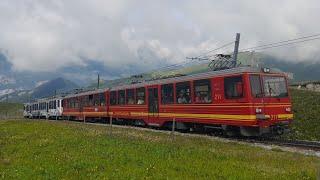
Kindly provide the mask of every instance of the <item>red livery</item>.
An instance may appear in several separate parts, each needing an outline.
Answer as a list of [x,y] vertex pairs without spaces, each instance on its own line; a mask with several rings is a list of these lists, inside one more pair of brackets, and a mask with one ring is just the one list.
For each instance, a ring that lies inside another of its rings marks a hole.
[[68,119],[80,120],[101,119],[108,119],[112,118],[116,121],[123,121],[136,125],[162,127],[171,127],[174,120],[177,129],[183,130],[202,129],[221,129],[228,134],[240,133],[245,136],[257,136],[265,134],[280,133],[287,129],[293,118],[290,99],[287,82],[287,77],[283,72],[266,69],[261,69],[249,67],[239,67],[230,69],[164,79],[149,81],[133,84],[124,85],[115,87],[67,96],[63,100],[63,116]]

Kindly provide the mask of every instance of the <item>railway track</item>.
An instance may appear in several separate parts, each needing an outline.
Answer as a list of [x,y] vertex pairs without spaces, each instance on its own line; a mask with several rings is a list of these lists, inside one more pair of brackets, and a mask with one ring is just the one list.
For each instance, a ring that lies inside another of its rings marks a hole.
[[261,142],[267,144],[283,146],[299,148],[309,150],[320,151],[320,142],[318,141],[309,141],[297,140],[293,140],[275,139],[268,139],[270,140],[260,141],[262,140],[256,142]]

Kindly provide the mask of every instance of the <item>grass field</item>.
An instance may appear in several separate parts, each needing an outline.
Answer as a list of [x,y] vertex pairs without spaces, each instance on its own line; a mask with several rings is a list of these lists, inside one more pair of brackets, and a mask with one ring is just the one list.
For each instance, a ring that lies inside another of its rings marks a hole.
[[291,127],[291,133],[289,133],[286,137],[293,139],[297,139],[314,140],[320,141],[320,94],[319,92],[315,92],[299,90],[291,89],[291,94],[293,105],[294,117],[294,121]]
[[54,122],[30,120],[0,120],[0,178],[7,179],[58,179],[62,178],[67,179],[105,178],[116,179],[142,179],[146,178],[159,179],[224,179],[228,178],[239,179],[315,179],[320,166],[320,159],[295,153],[284,152],[278,149],[269,150],[233,143],[219,142],[203,138],[175,136],[174,140],[170,135],[156,132],[140,131],[132,129],[113,128],[111,136],[109,127],[105,127],[69,122]]

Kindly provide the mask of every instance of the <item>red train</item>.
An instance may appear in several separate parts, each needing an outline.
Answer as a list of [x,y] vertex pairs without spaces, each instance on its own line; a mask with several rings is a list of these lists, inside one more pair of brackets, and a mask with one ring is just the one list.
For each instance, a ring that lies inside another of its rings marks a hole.
[[133,84],[119,86],[108,89],[94,91],[67,96],[63,100],[63,116],[67,119],[81,120],[98,119],[96,118],[109,120],[111,116],[114,120],[123,121],[136,125],[160,127],[172,127],[173,121],[175,121],[176,129],[183,130],[208,129],[221,129],[229,135],[238,133],[244,136],[258,136],[266,134],[282,134],[289,126],[293,119],[292,107],[288,90],[287,76],[284,73],[265,68],[261,69],[249,67],[239,67],[225,70],[208,72],[185,76],[149,81]]

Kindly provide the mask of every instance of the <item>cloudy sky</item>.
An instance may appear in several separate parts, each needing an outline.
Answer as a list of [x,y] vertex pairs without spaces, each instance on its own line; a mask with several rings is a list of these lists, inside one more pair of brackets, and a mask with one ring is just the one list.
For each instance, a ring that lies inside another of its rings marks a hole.
[[[153,68],[160,65],[184,61],[186,56],[196,56],[208,50],[213,49],[233,40],[237,32],[241,32],[241,40],[240,47],[243,48],[320,33],[320,23],[316,23],[320,15],[320,0],[268,0],[264,1],[240,0],[229,1],[207,0],[161,0],[155,1],[143,0],[11,0],[0,0],[0,47],[1,51],[13,65],[16,71],[55,71],[60,68],[73,65],[84,66],[91,61],[96,61],[102,63],[107,67],[115,69],[141,66],[144,70]],[[268,52],[286,57],[287,60],[300,61],[319,58],[319,50],[320,44],[318,40],[284,48],[273,49]],[[226,51],[230,51],[233,47],[229,47]]]

